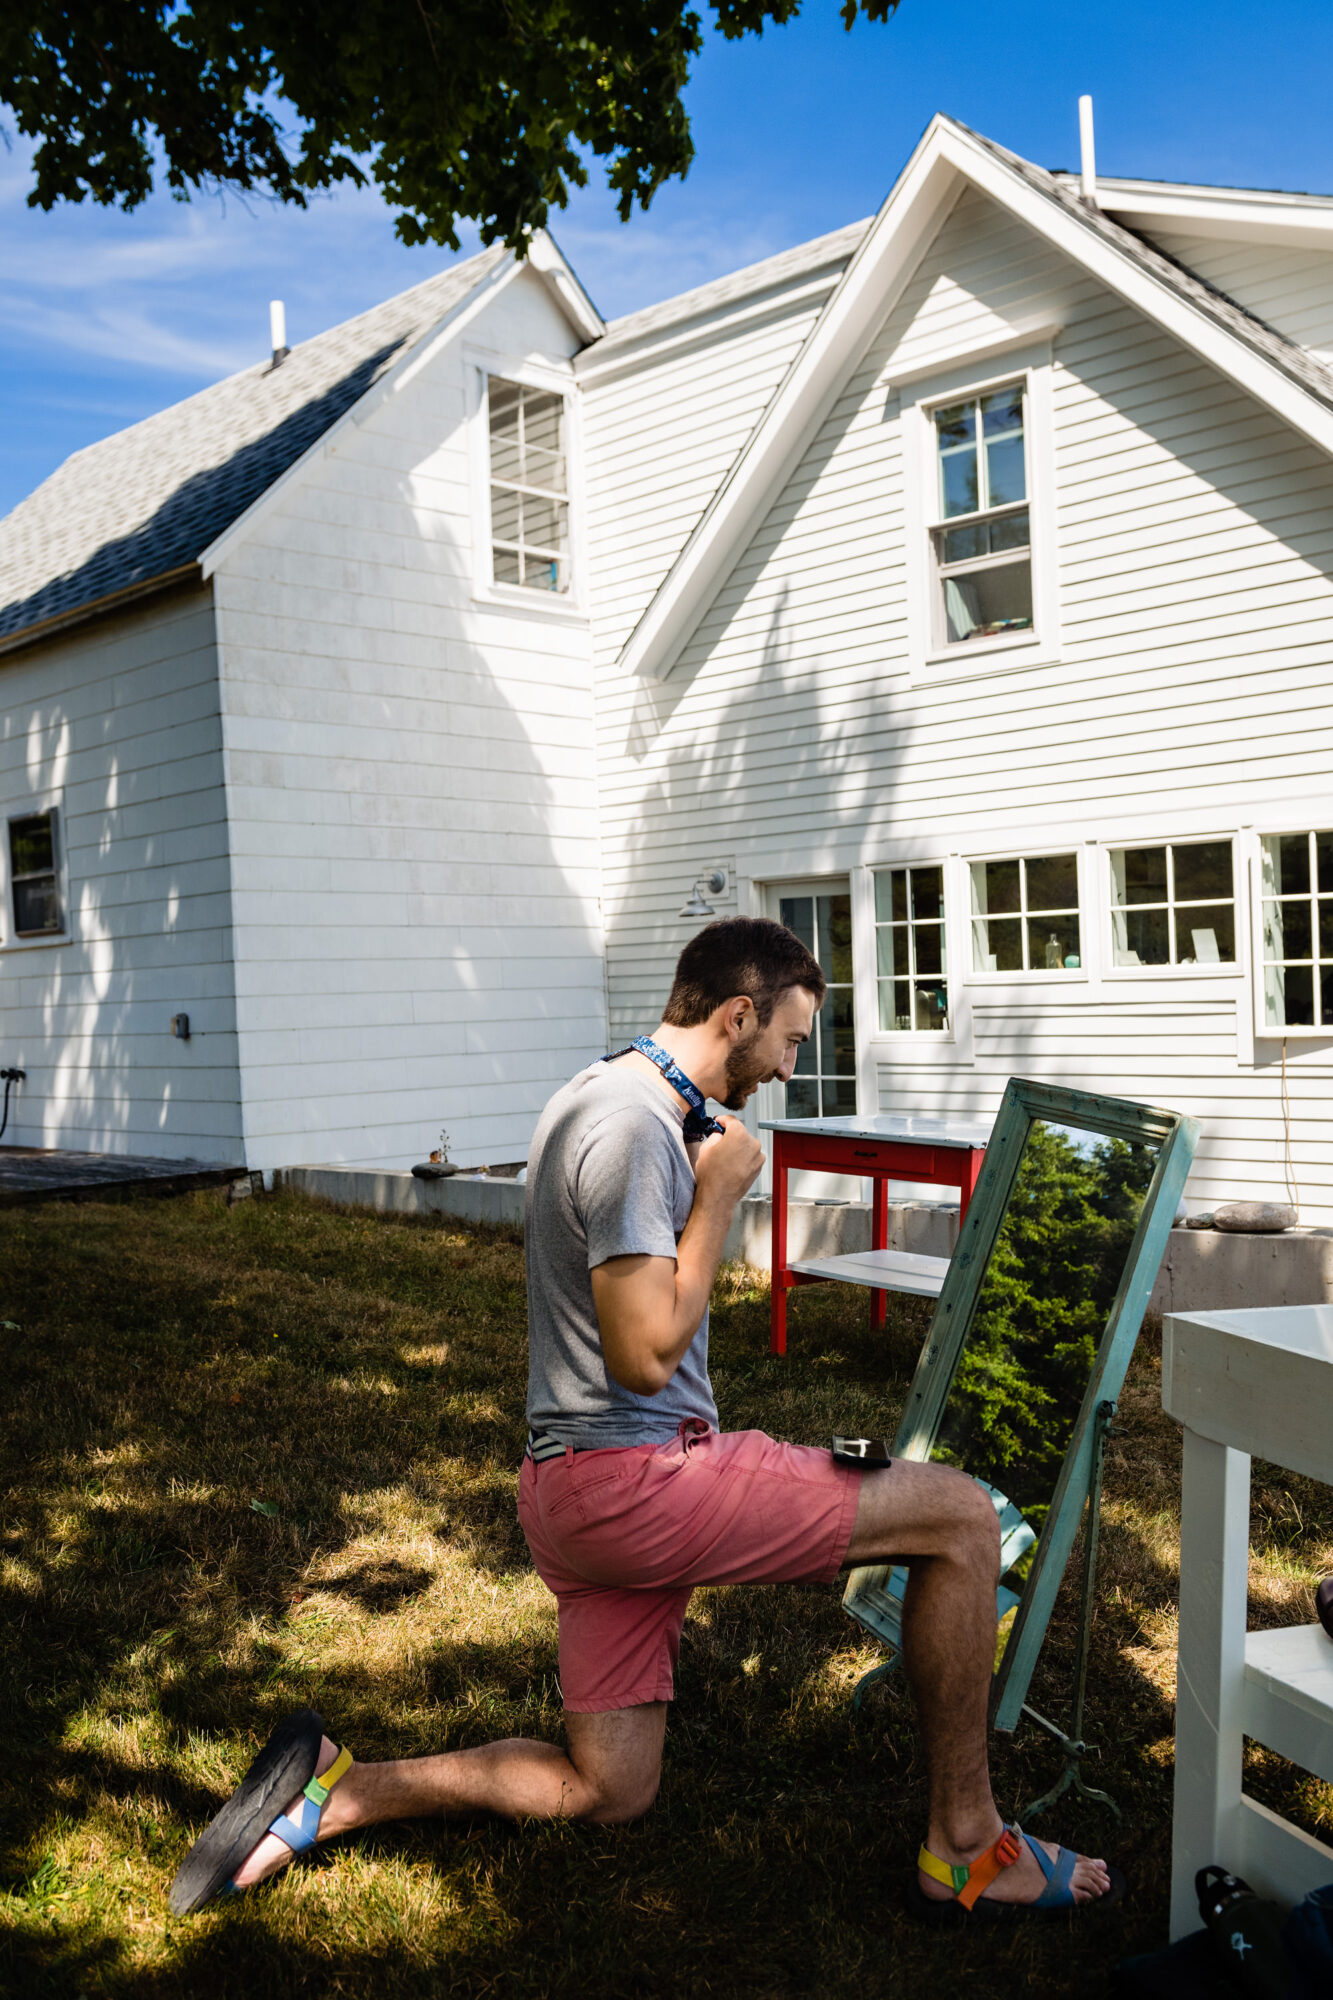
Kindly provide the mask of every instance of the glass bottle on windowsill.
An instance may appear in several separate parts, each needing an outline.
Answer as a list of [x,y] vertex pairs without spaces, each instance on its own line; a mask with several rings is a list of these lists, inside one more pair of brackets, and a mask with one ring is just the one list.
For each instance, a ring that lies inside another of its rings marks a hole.
[[1063,953],[1058,933],[1051,933],[1045,948],[1045,965],[1047,969],[1061,969],[1063,964]]

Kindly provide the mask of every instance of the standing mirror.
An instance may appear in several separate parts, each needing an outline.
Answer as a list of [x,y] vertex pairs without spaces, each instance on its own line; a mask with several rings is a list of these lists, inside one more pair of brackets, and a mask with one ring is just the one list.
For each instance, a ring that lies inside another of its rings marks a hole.
[[[1003,1731],[1016,1728],[1099,1459],[1105,1423],[1097,1418],[1119,1395],[1197,1143],[1196,1122],[1173,1112],[1015,1079],[1009,1082],[916,1370],[893,1448],[899,1458],[947,1462],[973,1475],[989,1488],[1001,1522],[1003,1576],[997,1604],[997,1661],[991,1700],[992,1723]],[[905,1568],[878,1565],[853,1570],[843,1602],[848,1613],[890,1648],[900,1650]]]

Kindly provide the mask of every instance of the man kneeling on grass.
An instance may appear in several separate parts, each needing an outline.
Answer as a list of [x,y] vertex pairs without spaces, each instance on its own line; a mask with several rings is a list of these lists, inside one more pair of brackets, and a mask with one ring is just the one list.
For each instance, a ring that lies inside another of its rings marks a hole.
[[537,1569],[556,1597],[568,1749],[519,1739],[399,1762],[355,1765],[309,1709],[285,1721],[186,1859],[171,1890],[177,1913],[258,1883],[321,1839],[394,1818],[487,1810],[516,1817],[566,1816],[613,1824],[646,1814],[658,1790],[666,1720],[685,1611],[695,1585],[830,1581],[853,1564],[905,1562],[904,1653],[929,1763],[931,1804],[912,1900],[926,1918],[958,1922],[1117,1901],[1123,1884],[1106,1865],[1004,1828],[990,1794],[985,1727],[995,1634],[1000,1533],[990,1500],[968,1476],[939,1465],[901,1461],[865,1473],[834,1462],[829,1451],[777,1442],[760,1432],[721,1433],[707,1370],[708,1300],[735,1206],[760,1173],[762,1149],[741,1121],[708,1118],[706,1097],[738,1112],[762,1082],[788,1079],[826,989],[818,964],[791,932],[772,922],[739,918],[709,924],[685,949],[656,1035],[581,1072],[548,1103],[534,1138],[528,1170],[526,1237],[530,1332],[529,1439],[519,1482],[518,1512]]

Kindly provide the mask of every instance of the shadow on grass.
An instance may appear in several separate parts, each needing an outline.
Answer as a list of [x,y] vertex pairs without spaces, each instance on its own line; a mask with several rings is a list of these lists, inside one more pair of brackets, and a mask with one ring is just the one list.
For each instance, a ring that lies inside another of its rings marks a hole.
[[[1088,1732],[1103,1752],[1089,1773],[1121,1802],[1123,1826],[1081,1801],[1066,1801],[1041,1830],[1130,1862],[1136,1894],[1128,1912],[1002,1937],[939,1939],[906,1923],[899,1898],[925,1821],[925,1778],[909,1695],[897,1676],[849,1715],[850,1687],[874,1656],[829,1589],[701,1590],[686,1628],[661,1797],[647,1821],[620,1829],[457,1821],[381,1828],[338,1845],[241,1902],[183,1923],[165,1917],[165,1889],[184,1850],[281,1715],[308,1701],[361,1760],[560,1731],[553,1608],[531,1572],[514,1511],[525,1363],[522,1250],[513,1238],[466,1236],[435,1223],[350,1215],[286,1195],[228,1209],[204,1194],[177,1203],[6,1213],[0,1317],[19,1323],[6,1358],[8,1417],[0,1448],[0,1694],[8,1726],[0,1805],[0,1984],[30,1995],[433,1994],[790,1995],[1104,1993],[1114,1958],[1164,1935],[1172,1709],[1161,1634],[1172,1610],[1178,1444],[1156,1405],[1152,1355],[1131,1376],[1109,1473]],[[793,1307],[790,1360],[769,1358],[767,1287],[726,1272],[714,1303],[713,1361],[724,1423],[821,1444],[837,1429],[891,1434],[929,1312],[899,1299],[881,1335],[845,1287],[811,1288]],[[1048,1786],[1059,1764],[1053,1745],[1029,1730],[994,1744],[996,1792],[1008,1812]],[[1066,1716],[1075,1632],[1073,1585],[1062,1594],[1032,1692],[1042,1713]],[[1286,1559],[1305,1550],[1294,1516],[1279,1537]]]

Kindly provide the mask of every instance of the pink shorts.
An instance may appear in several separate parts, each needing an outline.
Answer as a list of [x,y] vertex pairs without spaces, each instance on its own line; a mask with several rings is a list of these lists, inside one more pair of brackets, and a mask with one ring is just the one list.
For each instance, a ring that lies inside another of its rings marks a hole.
[[670,1444],[575,1452],[537,1464],[524,1458],[517,1510],[536,1568],[558,1601],[560,1677],[566,1711],[601,1712],[671,1699],[685,1610],[695,1585],[833,1580],[843,1563],[854,1526],[861,1474],[833,1462],[829,1451],[777,1442],[758,1430],[721,1434],[687,1422]]

